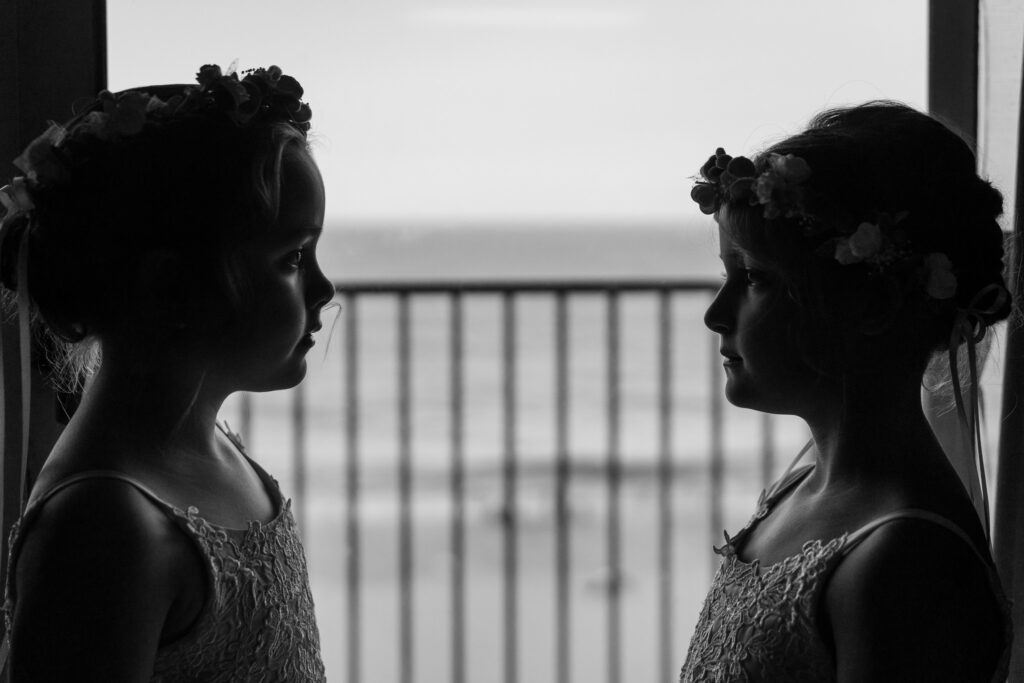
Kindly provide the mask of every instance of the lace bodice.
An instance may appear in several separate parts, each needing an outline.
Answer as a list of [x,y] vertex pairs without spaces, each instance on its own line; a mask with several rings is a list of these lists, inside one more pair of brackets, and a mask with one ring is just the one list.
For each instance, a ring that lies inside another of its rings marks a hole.
[[319,638],[308,581],[305,557],[290,508],[290,501],[286,501],[276,519],[266,524],[251,522],[247,531],[226,529],[209,524],[193,506],[186,511],[173,510],[180,523],[201,549],[206,562],[213,593],[195,626],[183,637],[158,650],[152,681],[163,683],[199,680],[219,683],[231,681],[292,682],[312,683],[326,680],[320,657]]
[[224,529],[205,520],[194,506],[183,511],[167,503],[137,481],[116,472],[102,471],[84,472],[61,482],[24,513],[11,532],[11,558],[4,610],[9,634],[15,599],[11,579],[21,527],[27,532],[35,512],[57,491],[80,480],[92,478],[116,478],[131,484],[162,509],[197,546],[207,569],[207,600],[196,622],[185,635],[159,648],[151,680],[155,683],[202,681],[206,683],[250,682],[271,683],[319,683],[326,680],[320,656],[319,640],[303,549],[288,501],[282,499],[276,482],[252,462],[258,474],[277,499],[278,514],[270,523],[250,522],[248,530]]
[[[816,615],[827,578],[847,553],[876,528],[892,520],[909,517],[925,519],[947,527],[974,547],[964,532],[940,516],[920,510],[905,510],[885,516],[855,531],[827,541],[808,541],[799,552],[774,564],[762,566],[756,561],[746,563],[737,556],[737,546],[755,524],[769,513],[772,503],[808,472],[808,467],[781,484],[772,495],[762,494],[757,510],[744,529],[715,551],[723,557],[703,606],[680,676],[680,683],[752,683],[756,682],[825,683],[836,680],[836,664],[830,650],[822,640],[816,625]],[[990,561],[986,561],[992,580],[993,589],[1003,608],[1008,649],[1010,626],[1008,605],[1003,597]],[[1005,680],[1005,654],[993,681]]]
[[[800,553],[763,568],[758,562],[744,563],[736,554],[735,541],[726,534],[726,545],[714,550],[723,557],[703,606],[680,677],[681,683],[704,681],[720,682],[773,681],[824,683],[835,680],[835,664],[829,651],[822,642],[815,627],[815,612],[823,580],[840,556],[839,552],[846,540],[846,535],[824,544],[817,540],[805,544]],[[768,513],[770,501],[763,495],[756,512],[737,539]]]

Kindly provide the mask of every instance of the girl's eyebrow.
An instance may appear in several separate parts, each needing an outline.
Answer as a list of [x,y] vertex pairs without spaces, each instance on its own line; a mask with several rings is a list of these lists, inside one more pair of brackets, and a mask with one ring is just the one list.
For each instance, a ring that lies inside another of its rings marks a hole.
[[273,231],[267,238],[270,245],[286,245],[295,243],[297,240],[318,239],[321,235],[323,231],[323,227],[315,224],[306,224],[283,230]]
[[732,247],[720,252],[719,257],[723,262],[728,261],[742,260],[744,253],[741,249],[733,245]]
[[315,224],[298,225],[294,228],[278,232],[282,241],[290,241],[300,237],[306,237],[317,238],[322,234],[323,230],[322,226]]

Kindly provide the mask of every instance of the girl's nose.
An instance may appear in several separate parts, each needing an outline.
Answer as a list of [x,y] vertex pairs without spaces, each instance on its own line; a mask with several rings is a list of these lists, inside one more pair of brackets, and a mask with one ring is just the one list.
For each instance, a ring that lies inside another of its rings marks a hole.
[[335,292],[334,284],[324,274],[318,264],[310,274],[310,278],[307,283],[307,297],[310,302],[310,308],[314,310],[319,310],[333,299]]
[[724,284],[716,294],[706,311],[704,317],[704,324],[712,331],[718,334],[726,334],[731,328],[731,322],[730,318],[727,314],[728,310],[726,299],[726,287]]

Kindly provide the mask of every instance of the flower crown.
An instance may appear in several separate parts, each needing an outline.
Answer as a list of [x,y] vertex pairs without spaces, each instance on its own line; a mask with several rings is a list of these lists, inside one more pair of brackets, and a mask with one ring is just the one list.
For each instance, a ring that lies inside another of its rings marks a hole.
[[891,267],[917,267],[921,275],[925,291],[931,298],[939,300],[950,299],[957,293],[957,282],[952,263],[946,254],[939,252],[923,254],[914,250],[906,231],[900,225],[909,212],[903,211],[894,214],[879,211],[861,221],[820,221],[808,209],[808,193],[804,183],[811,175],[811,169],[805,160],[795,155],[771,153],[766,156],[766,168],[759,174],[753,161],[743,156],[732,157],[719,147],[700,169],[700,178],[691,191],[691,197],[705,214],[715,214],[725,202],[764,206],[763,216],[766,220],[787,219],[797,223],[807,237],[825,238],[816,253],[832,257],[842,265],[862,264],[875,271],[883,271]]
[[21,155],[14,160],[14,165],[24,172],[30,186],[59,184],[68,178],[69,161],[62,149],[68,142],[89,138],[113,142],[140,133],[147,123],[159,123],[195,115],[220,115],[240,126],[262,120],[285,121],[305,135],[310,128],[311,111],[309,105],[302,101],[303,89],[295,78],[283,74],[278,66],[246,70],[240,79],[232,64],[226,74],[217,65],[203,65],[195,76],[198,85],[186,86],[182,92],[165,100],[146,92],[146,88],[113,93],[105,90],[86,105],[85,110],[65,126],[52,122],[45,132],[30,143]]

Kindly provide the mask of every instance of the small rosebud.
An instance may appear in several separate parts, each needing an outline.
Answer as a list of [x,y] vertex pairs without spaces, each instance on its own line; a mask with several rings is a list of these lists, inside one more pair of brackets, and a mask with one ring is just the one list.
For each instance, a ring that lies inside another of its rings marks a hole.
[[729,195],[731,200],[738,201],[742,200],[751,196],[754,178],[750,177],[743,177],[735,180],[729,186]]
[[718,193],[715,187],[706,183],[699,183],[692,188],[690,195],[692,199],[699,204],[701,212],[708,215],[712,214],[717,210],[719,201],[718,197]]
[[728,172],[738,177],[753,177],[756,173],[756,169],[752,161],[745,157],[740,156],[731,159],[726,168]]
[[217,65],[203,65],[196,74],[196,79],[199,84],[204,87],[208,86],[222,78],[222,73],[221,68]]

